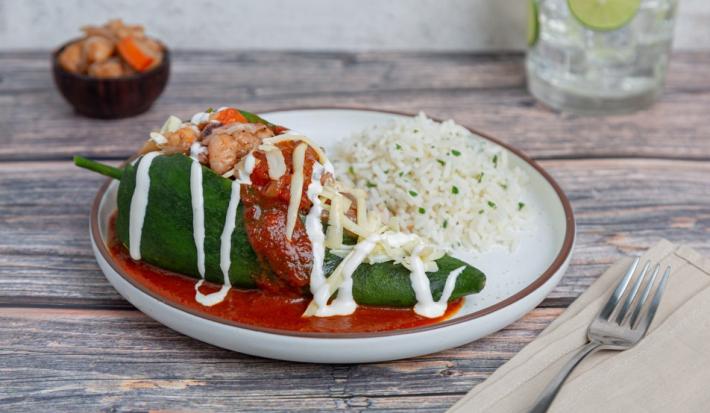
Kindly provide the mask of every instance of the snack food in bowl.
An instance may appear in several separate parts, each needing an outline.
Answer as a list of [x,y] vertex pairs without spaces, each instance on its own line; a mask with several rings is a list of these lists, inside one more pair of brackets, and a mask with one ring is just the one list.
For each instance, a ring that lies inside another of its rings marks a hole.
[[58,62],[63,70],[73,73],[87,75],[98,78],[113,78],[132,75],[150,70],[160,65],[164,55],[164,48],[161,43],[145,35],[143,25],[126,25],[120,20],[111,20],[102,26],[86,26],[82,28],[85,36],[68,44],[62,50],[57,57]]
[[146,35],[143,27],[139,25],[126,25],[120,20],[111,20],[102,26],[86,26],[82,29],[84,36],[69,42],[59,48],[53,55],[53,68],[55,83],[64,97],[78,112],[91,117],[106,118],[117,118],[137,115],[147,110],[163,91],[169,77],[169,52],[162,43]]

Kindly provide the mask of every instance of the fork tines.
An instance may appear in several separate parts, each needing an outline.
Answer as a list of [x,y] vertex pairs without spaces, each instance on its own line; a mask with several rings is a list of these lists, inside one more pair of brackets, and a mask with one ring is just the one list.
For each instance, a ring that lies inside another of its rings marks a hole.
[[[645,307],[660,270],[660,263],[654,266],[653,271],[649,271],[652,265],[650,261],[647,261],[628,290],[629,283],[636,273],[640,259],[635,258],[622,279],[616,287],[609,300],[600,312],[599,317],[606,320],[611,321],[613,315],[616,324],[620,326],[628,326],[633,329],[639,328],[646,330],[655,314],[671,271],[671,265],[667,266],[663,275],[655,290],[653,297],[649,305]],[[646,308],[646,313],[643,319],[638,318]],[[645,282],[645,285],[640,296],[637,298],[639,291]],[[649,272],[651,276],[647,279]]]

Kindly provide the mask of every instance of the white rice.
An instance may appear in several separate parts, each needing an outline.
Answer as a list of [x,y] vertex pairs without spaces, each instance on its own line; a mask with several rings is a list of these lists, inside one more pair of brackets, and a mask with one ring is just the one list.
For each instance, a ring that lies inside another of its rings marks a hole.
[[373,126],[340,143],[336,149],[334,160],[338,179],[349,185],[367,190],[369,206],[380,212],[385,222],[394,229],[416,233],[445,250],[462,249],[485,251],[496,245],[515,248],[518,233],[525,223],[528,207],[522,202],[522,187],[528,179],[521,169],[510,167],[507,151],[475,135],[451,120],[441,123],[431,120],[421,113],[414,118],[398,119],[385,125]]

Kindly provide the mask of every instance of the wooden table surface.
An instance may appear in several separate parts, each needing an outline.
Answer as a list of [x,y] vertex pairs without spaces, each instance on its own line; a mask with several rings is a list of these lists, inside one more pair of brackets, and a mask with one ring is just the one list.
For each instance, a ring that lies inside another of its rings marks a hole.
[[[244,411],[331,410],[443,411],[518,352],[581,294],[609,264],[624,255],[639,253],[662,237],[710,252],[710,53],[679,53],[673,56],[665,94],[652,109],[636,114],[603,118],[582,118],[557,114],[541,106],[525,92],[522,55],[514,54],[291,53],[287,52],[175,53],[172,76],[164,95],[148,113],[129,120],[105,121],[77,117],[53,87],[47,52],[0,53],[0,410],[4,412],[97,410],[115,412],[157,410]],[[209,106],[236,105],[254,111],[293,107],[343,106],[368,107],[414,112],[420,110],[488,132],[532,155],[557,179],[572,201],[578,224],[577,241],[569,271],[551,295],[535,310],[499,333],[452,350],[408,360],[363,365],[314,365],[274,361],[233,353],[187,338],[151,320],[122,299],[101,274],[91,251],[88,233],[89,205],[103,178],[73,167],[69,160],[74,153],[106,160],[122,160],[170,113],[184,118]]]

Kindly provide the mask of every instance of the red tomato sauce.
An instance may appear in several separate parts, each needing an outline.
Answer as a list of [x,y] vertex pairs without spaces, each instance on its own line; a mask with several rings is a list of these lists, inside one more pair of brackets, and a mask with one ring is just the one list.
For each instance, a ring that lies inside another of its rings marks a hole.
[[[283,155],[286,171],[279,179],[273,180],[269,177],[268,164],[263,152],[255,151],[256,165],[250,176],[252,185],[242,187],[241,201],[245,209],[245,224],[250,244],[259,258],[268,265],[275,277],[256,280],[261,288],[286,294],[301,296],[307,288],[312,267],[312,253],[310,240],[307,235],[305,226],[300,219],[296,220],[294,230],[290,240],[286,235],[287,212],[290,198],[291,182],[293,171],[293,152],[300,142],[286,141],[277,144]],[[310,146],[305,153],[303,171],[304,180],[299,209],[300,214],[307,214],[311,204],[307,197],[307,189],[310,183],[313,166],[317,159],[317,155]]]
[[[195,301],[195,279],[162,269],[143,262],[131,259],[127,249],[116,239],[115,230],[115,214],[110,221],[109,230],[109,250],[116,264],[136,283],[168,302],[186,307],[198,313],[230,321],[266,328],[303,332],[332,332],[336,333],[388,331],[429,325],[449,318],[461,308],[463,300],[459,299],[449,304],[446,313],[440,318],[431,319],[419,316],[411,309],[359,306],[353,315],[329,317],[300,317],[310,302],[310,298],[281,295],[259,290],[251,290],[231,289],[223,302],[211,307],[205,307]],[[201,289],[205,294],[217,291],[221,286],[205,282]]]

